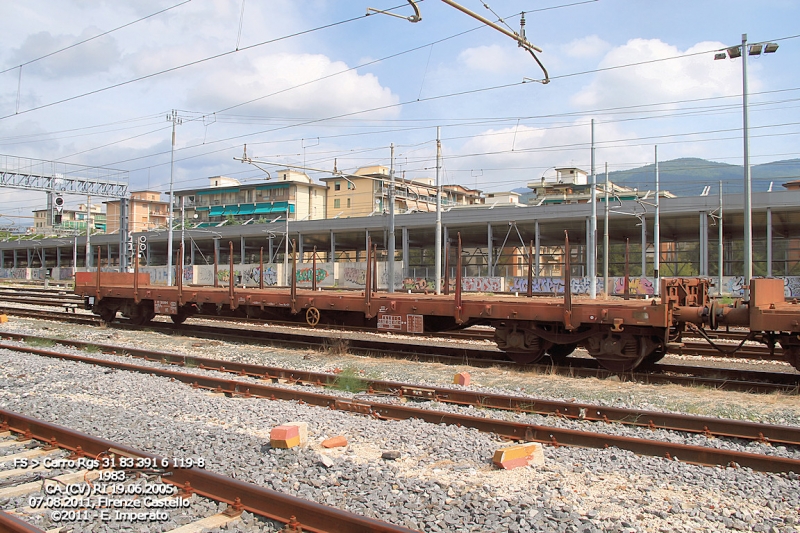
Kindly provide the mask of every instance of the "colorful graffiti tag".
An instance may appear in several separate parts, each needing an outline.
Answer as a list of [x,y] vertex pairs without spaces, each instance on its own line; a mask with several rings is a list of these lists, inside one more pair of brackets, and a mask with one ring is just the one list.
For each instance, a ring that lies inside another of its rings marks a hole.
[[[653,281],[644,277],[639,278],[629,278],[629,294],[644,295],[654,295],[654,286]],[[614,279],[614,294],[624,294],[625,289],[624,286],[624,277]]]
[[334,279],[333,270],[333,264],[328,263],[318,264],[316,266],[316,270],[314,270],[313,266],[301,268],[298,268],[296,275],[296,280],[299,285],[304,285],[308,286],[312,285],[312,275],[316,282],[317,285],[328,286],[333,286]]
[[344,284],[347,285],[364,286],[366,282],[366,268],[362,266],[348,266],[344,267],[343,278]]
[[503,278],[499,277],[463,277],[461,286],[463,291],[472,292],[503,292]]

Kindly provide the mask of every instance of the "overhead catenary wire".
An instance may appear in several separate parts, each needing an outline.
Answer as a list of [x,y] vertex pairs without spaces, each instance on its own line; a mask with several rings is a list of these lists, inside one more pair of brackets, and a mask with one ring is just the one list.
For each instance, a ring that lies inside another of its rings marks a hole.
[[184,1],[146,16],[106,31],[94,36],[61,48],[22,63],[16,66],[8,68],[4,70],[0,70],[0,74],[29,65],[33,63],[52,56],[62,52],[76,47],[91,41],[115,32],[166,12],[191,2],[191,0],[184,0]]
[[[289,142],[287,141],[281,141],[284,142]],[[268,141],[271,142],[275,142],[273,141]],[[497,134],[501,134],[503,133],[499,133]],[[208,153],[212,153],[214,152],[210,152]],[[201,156],[203,155],[199,156],[199,157],[203,157]],[[334,121],[329,121],[332,122]],[[86,152],[81,152],[84,153]]]

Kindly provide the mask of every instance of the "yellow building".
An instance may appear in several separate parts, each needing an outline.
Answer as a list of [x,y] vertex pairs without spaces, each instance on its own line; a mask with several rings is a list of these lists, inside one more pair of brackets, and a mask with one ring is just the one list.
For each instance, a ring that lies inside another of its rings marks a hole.
[[[128,209],[128,232],[146,232],[160,227],[166,228],[168,221],[168,202],[160,201],[161,193],[152,191],[139,191],[131,193]],[[107,228],[106,233],[118,233],[119,229],[120,202],[117,200],[105,202],[107,206]]]
[[[327,185],[327,218],[343,218],[367,216],[389,212],[389,194],[391,183],[389,168],[381,166],[360,167],[355,173],[320,179]],[[436,210],[436,187],[431,178],[411,180],[395,176],[394,200],[396,213],[425,212],[432,212]],[[481,191],[469,189],[459,186],[443,186],[442,205],[444,209],[458,205],[470,205],[482,203]]]

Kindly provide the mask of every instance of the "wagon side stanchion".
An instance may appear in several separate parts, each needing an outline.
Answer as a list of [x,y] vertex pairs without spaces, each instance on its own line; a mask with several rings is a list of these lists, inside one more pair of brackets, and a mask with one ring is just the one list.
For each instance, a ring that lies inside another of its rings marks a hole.
[[365,300],[365,318],[371,318],[370,302],[371,298],[371,285],[372,287],[371,278],[372,250],[371,237],[367,237],[366,256],[365,286],[364,292]]
[[462,244],[460,232],[458,234],[458,248],[457,250],[458,254],[456,260],[457,269],[456,273],[455,294],[454,301],[455,313],[454,318],[459,325],[463,322],[462,315],[463,306],[462,305],[462,274],[461,270],[462,266],[462,261],[461,257],[462,253]]
[[630,298],[629,289],[630,264],[629,261],[629,238],[626,238],[625,256],[624,275],[624,291],[623,295],[625,300],[627,300]]
[[291,296],[291,310],[292,314],[296,314],[298,312],[297,305],[297,266],[296,243],[294,239],[292,239],[292,261],[291,284],[291,288],[290,292]]
[[213,272],[214,282],[214,288],[218,288],[219,287],[218,278],[218,257],[217,248],[215,244],[214,263],[214,268]]
[[445,271],[444,276],[444,286],[443,291],[445,295],[449,295],[449,283],[450,279],[449,270],[449,254],[450,248],[449,239],[445,244],[444,263],[444,267]]
[[179,246],[178,271],[176,276],[178,305],[179,307],[183,305],[183,281],[184,259],[183,242]]
[[101,248],[102,247],[98,246],[97,257],[96,280],[96,287],[95,302],[99,302],[102,298],[101,293]]
[[532,297],[532,285],[534,264],[533,261],[533,251],[534,241],[531,241],[528,252],[528,268],[527,291],[527,297],[530,298]]
[[263,289],[264,287],[264,274],[263,251],[263,247],[261,247],[260,250],[259,274],[259,289]]
[[233,249],[233,245],[232,241],[229,241],[229,305],[231,310],[234,310],[236,308],[235,299],[235,285],[234,266]]
[[569,247],[568,231],[565,230],[564,266],[564,291],[563,314],[563,318],[565,329],[570,330],[574,329],[572,322],[572,309],[571,284],[570,245]]
[[313,247],[312,262],[312,274],[311,278],[312,282],[312,290],[316,292],[317,291],[316,272],[316,268],[317,250],[316,246]]
[[377,271],[378,273],[377,247],[377,244],[373,244],[373,249],[372,256],[373,260],[372,269],[373,273],[372,278],[372,292],[377,293],[378,291],[378,282],[377,280],[378,276]]

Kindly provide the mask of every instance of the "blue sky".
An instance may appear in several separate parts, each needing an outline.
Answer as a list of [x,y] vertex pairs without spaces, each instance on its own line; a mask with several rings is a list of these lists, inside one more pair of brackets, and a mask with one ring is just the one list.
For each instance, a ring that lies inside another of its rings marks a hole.
[[[0,54],[0,154],[128,170],[131,190],[169,190],[171,130],[165,115],[176,108],[185,121],[177,129],[174,175],[175,190],[206,185],[208,176],[227,175],[245,182],[263,180],[263,172],[234,160],[247,142],[249,156],[290,164],[353,171],[361,166],[390,163],[390,143],[395,143],[395,169],[410,179],[434,176],[436,126],[442,127],[443,181],[491,191],[511,190],[553,174],[553,166],[590,167],[590,121],[595,120],[597,172],[638,167],[652,162],[655,144],[661,160],[694,157],[742,165],[742,58],[713,61],[714,50],[740,43],[745,32],[750,42],[773,41],[781,46],[776,53],[748,59],[752,164],[800,157],[799,2],[600,0],[596,1],[460,0],[462,5],[494,21],[500,16],[515,32],[525,11],[527,40],[544,50],[538,55],[553,80],[547,85],[522,80],[543,77],[536,61],[509,38],[438,0],[419,1],[422,21],[415,23],[385,15],[364,16],[368,6],[410,16],[413,9],[403,0],[188,0],[147,0],[132,2],[92,0],[4,2],[0,25],[5,41]],[[0,195],[0,224],[30,225],[30,211],[45,206],[45,194],[6,188]],[[37,58],[145,17],[149,18],[42,59]],[[67,197],[68,208],[86,199]]]

